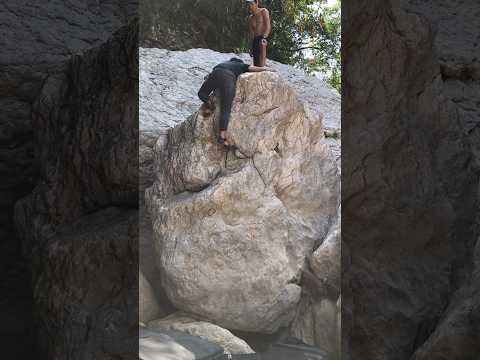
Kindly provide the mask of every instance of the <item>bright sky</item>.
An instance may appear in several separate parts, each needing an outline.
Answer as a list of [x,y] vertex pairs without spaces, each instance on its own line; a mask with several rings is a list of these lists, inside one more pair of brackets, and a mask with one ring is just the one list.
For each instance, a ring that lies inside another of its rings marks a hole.
[[[335,4],[336,2],[336,0],[328,0],[326,4],[325,4],[322,6],[329,7]],[[317,2],[314,6],[313,4],[314,7],[316,4],[317,8],[319,4]]]

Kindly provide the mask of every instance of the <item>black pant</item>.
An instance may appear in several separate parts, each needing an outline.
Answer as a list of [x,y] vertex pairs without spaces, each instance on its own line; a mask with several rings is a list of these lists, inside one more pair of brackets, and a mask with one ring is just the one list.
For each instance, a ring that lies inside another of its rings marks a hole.
[[204,103],[208,101],[208,97],[212,91],[217,90],[219,91],[221,104],[220,127],[220,131],[227,130],[232,105],[236,89],[236,77],[234,73],[226,69],[216,68],[212,72],[202,85],[198,93],[199,97]]

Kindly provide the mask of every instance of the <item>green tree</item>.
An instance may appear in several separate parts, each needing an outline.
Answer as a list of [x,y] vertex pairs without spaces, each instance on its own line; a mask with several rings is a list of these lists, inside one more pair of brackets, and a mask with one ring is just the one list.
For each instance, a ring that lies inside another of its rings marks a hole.
[[329,83],[340,92],[341,90],[341,9],[340,0],[338,0],[331,6],[325,6],[319,9],[319,15],[322,28],[319,32],[313,31],[309,36],[311,40],[311,47],[312,59],[306,63],[309,71],[318,71],[325,74]]

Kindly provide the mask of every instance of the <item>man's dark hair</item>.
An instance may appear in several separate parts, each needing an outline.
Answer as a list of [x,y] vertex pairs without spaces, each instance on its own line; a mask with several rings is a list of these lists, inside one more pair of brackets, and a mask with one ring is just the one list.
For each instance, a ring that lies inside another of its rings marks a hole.
[[238,58],[232,57],[234,58],[232,58],[228,61],[231,61],[243,63],[243,60],[242,60]]

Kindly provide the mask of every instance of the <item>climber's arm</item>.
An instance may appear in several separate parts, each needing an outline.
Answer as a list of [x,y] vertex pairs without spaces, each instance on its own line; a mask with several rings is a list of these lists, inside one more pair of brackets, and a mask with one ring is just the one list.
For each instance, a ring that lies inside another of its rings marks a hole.
[[267,37],[270,35],[271,29],[271,24],[269,12],[266,8],[262,11],[262,15],[264,23],[266,27],[265,31],[264,36]]
[[248,68],[248,71],[251,72],[260,72],[267,71],[276,72],[276,70],[270,67],[260,67],[252,65],[251,64]]

